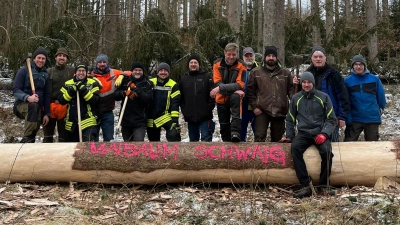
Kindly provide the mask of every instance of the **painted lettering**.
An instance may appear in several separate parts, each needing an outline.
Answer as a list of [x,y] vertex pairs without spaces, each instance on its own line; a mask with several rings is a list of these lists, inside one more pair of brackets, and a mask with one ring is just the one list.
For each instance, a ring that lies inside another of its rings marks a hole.
[[127,157],[131,157],[135,155],[136,148],[136,144],[132,144],[126,143],[124,146],[123,152],[123,156]]
[[286,166],[286,160],[285,153],[282,149],[281,146],[272,146],[270,150],[270,156],[271,160],[278,162],[279,162],[283,165],[281,166]]
[[[199,145],[195,146],[196,153],[195,151],[194,155],[198,158],[201,159],[203,159],[207,157],[207,147],[204,145]],[[200,154],[197,153],[199,152]]]
[[174,155],[173,154],[174,158],[174,161],[178,160],[177,159],[179,147],[175,144],[170,150],[166,144],[162,144],[163,150],[163,158],[166,158],[166,156],[173,153]]

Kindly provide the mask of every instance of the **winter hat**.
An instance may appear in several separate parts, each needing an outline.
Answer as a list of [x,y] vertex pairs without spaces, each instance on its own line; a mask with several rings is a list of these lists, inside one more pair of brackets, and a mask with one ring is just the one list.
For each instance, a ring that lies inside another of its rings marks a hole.
[[101,55],[98,55],[95,61],[96,64],[102,61],[106,62],[108,65],[108,56],[104,54],[99,54]]
[[325,57],[326,55],[326,53],[324,48],[320,46],[315,46],[312,48],[312,52],[311,55],[315,54],[314,53],[314,52],[319,51],[323,53]]
[[305,80],[306,80],[310,81],[313,85],[314,87],[315,85],[315,81],[314,77],[312,73],[305,71],[307,72],[304,72],[301,76],[301,78],[300,83],[301,83]]
[[86,64],[81,62],[79,64],[78,62],[75,68],[75,74],[79,68],[83,68],[87,71],[85,72],[88,72],[88,68]]
[[188,65],[190,61],[194,59],[198,62],[199,66],[200,64],[200,59],[198,55],[194,54],[190,55],[190,56],[188,60]]
[[132,64],[131,71],[132,71],[136,68],[141,68],[144,72],[144,65],[140,62],[133,62]]
[[243,49],[243,56],[247,54],[253,54],[254,55],[255,54],[254,50],[250,47],[247,47]]
[[277,58],[277,48],[274,46],[266,46],[265,48],[265,52],[264,57],[270,54],[272,54],[276,56]]
[[362,55],[355,55],[352,59],[351,66],[353,69],[354,64],[357,62],[363,63],[365,68],[367,65],[365,60]]
[[54,57],[55,57],[60,54],[63,54],[67,56],[67,59],[69,59],[69,56],[67,50],[64,48],[59,48],[55,54]]
[[42,47],[38,47],[35,51],[33,55],[33,59],[35,59],[37,55],[42,54],[46,57],[47,60],[48,56],[46,50]]
[[157,68],[157,73],[162,69],[166,69],[170,74],[170,67],[167,63],[163,62],[159,64]]

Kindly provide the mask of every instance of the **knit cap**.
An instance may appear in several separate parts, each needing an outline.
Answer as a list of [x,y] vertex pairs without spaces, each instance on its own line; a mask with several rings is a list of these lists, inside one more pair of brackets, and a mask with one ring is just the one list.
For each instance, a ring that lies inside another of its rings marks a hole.
[[136,68],[141,68],[144,72],[144,65],[140,62],[133,62],[132,64],[131,71],[132,71]]
[[314,53],[314,52],[319,51],[323,53],[325,57],[326,55],[326,53],[324,48],[320,46],[315,46],[312,48],[312,52],[311,55],[315,54]]
[[190,55],[190,56],[188,60],[188,65],[190,61],[194,59],[198,62],[199,66],[200,64],[200,59],[198,55],[194,54]]
[[357,62],[363,63],[365,68],[367,65],[365,60],[363,56],[361,55],[355,55],[352,59],[351,66],[353,69],[354,64]]
[[33,59],[35,59],[37,55],[42,54],[46,57],[47,60],[48,54],[47,56],[47,51],[42,47],[38,47],[35,51],[33,55]]
[[163,62],[159,64],[157,68],[157,73],[162,69],[166,69],[170,74],[170,67],[167,63]]
[[108,56],[104,54],[99,54],[101,55],[98,55],[95,61],[96,64],[102,61],[106,62],[108,65]]
[[277,58],[277,48],[274,46],[266,46],[265,49],[264,59],[267,55],[271,54],[275,55]]
[[304,72],[301,76],[301,78],[300,83],[301,83],[305,80],[306,80],[310,81],[313,85],[314,87],[315,85],[315,81],[314,77],[312,73],[305,71],[307,72]]
[[78,62],[75,68],[75,74],[79,68],[83,68],[87,71],[85,72],[88,72],[88,68],[86,64],[82,62],[79,63]]

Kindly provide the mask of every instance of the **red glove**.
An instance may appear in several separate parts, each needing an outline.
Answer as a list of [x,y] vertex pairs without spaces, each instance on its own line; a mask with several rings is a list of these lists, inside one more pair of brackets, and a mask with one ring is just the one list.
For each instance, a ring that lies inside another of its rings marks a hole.
[[290,143],[293,141],[291,139],[286,137],[287,138],[282,138],[282,139],[278,141],[281,143]]
[[327,136],[324,134],[321,133],[319,134],[315,137],[315,142],[318,146],[319,145],[323,143],[327,140]]

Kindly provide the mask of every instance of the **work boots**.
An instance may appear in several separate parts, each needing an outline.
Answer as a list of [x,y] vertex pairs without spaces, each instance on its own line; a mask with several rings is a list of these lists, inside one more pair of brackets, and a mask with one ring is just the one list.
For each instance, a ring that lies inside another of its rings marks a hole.
[[232,132],[231,135],[231,141],[234,142],[240,142],[241,140],[240,134],[237,132]]
[[298,198],[300,199],[306,197],[310,197],[312,194],[312,190],[310,186],[306,186],[302,188],[295,193],[293,195],[294,198]]
[[320,195],[329,196],[334,196],[336,195],[336,191],[332,190],[330,187],[322,186],[324,187],[319,187],[318,191]]

